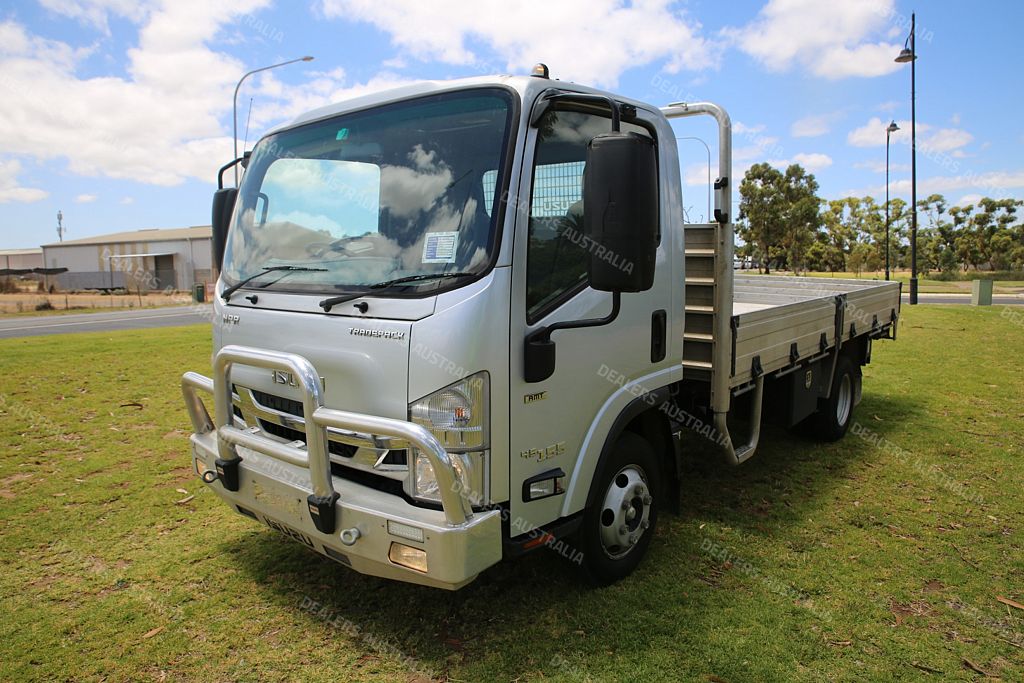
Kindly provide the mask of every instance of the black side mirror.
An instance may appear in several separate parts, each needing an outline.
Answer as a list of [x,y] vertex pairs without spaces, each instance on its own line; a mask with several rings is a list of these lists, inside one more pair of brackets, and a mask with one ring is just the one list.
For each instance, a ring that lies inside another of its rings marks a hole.
[[588,267],[589,283],[595,290],[613,292],[639,292],[649,290],[653,285],[657,247],[660,241],[657,158],[654,140],[637,133],[616,132],[595,136],[588,145],[583,193],[584,203],[584,233],[596,246],[591,249]]
[[229,228],[239,188],[220,188],[214,192],[211,217],[213,262],[219,271],[222,267],[223,260]]
[[233,213],[238,193],[238,187],[224,188],[224,173],[239,163],[243,168],[247,168],[251,155],[251,151],[245,151],[242,157],[237,158],[221,167],[218,173],[218,188],[215,192],[213,200],[211,220],[212,232],[212,251],[213,263],[219,271],[222,267],[223,260],[230,223]]

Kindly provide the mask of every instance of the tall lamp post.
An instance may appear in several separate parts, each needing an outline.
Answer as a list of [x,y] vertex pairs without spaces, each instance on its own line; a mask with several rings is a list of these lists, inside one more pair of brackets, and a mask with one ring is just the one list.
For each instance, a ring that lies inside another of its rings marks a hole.
[[711,153],[708,144],[702,139],[698,137],[688,136],[678,137],[675,140],[691,140],[700,142],[706,148],[708,162],[707,166],[708,200],[707,198],[708,206],[706,220],[710,222],[711,218]]
[[894,61],[901,63],[911,63],[911,99],[912,103],[911,120],[912,174],[911,253],[910,305],[916,305],[918,301],[917,254],[916,238],[917,234],[916,167],[916,60],[915,29],[916,15],[912,12],[911,30],[904,47]]
[[[306,62],[314,60],[314,56],[306,56],[294,59],[264,67],[255,69],[244,74],[239,80],[234,91],[233,106],[233,132],[234,158],[238,159],[237,130],[237,99],[240,88],[244,81],[250,76],[257,73],[299,62],[301,61]],[[235,185],[238,186],[238,166],[234,166]]]
[[885,214],[885,277],[886,281],[890,280],[890,207],[889,184],[890,137],[892,133],[900,130],[894,120],[893,120],[886,129],[887,136],[886,141],[886,191]]

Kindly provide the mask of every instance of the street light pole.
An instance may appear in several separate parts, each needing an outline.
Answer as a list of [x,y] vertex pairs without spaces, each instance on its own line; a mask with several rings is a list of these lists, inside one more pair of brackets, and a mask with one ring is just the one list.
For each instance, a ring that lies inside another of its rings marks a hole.
[[890,140],[891,134],[899,130],[899,128],[893,119],[886,130],[887,135],[886,144],[886,178],[885,227],[885,277],[886,281],[890,280],[890,206],[889,183]]
[[911,123],[912,171],[912,203],[911,226],[911,271],[909,304],[914,305],[918,304],[917,253],[916,239],[917,235],[916,166],[916,57],[915,32],[916,15],[912,12],[911,31],[904,48],[897,57],[895,61],[899,63],[911,63],[911,98],[912,102]]
[[[310,62],[315,58],[311,56],[306,56],[294,59],[280,63],[252,70],[244,74],[238,82],[234,91],[233,104],[233,144],[234,158],[238,159],[237,132],[237,99],[240,88],[244,81],[250,76],[257,73],[284,66],[301,61]],[[239,181],[238,172],[238,167],[236,164],[234,168],[235,184],[237,187]]]
[[708,144],[702,139],[698,137],[688,136],[683,137],[677,137],[676,140],[692,140],[700,142],[705,148],[707,152],[708,163],[707,164],[707,192],[708,196],[707,200],[708,206],[706,217],[706,219],[709,223],[711,219],[711,190],[712,186],[711,181],[711,153]]

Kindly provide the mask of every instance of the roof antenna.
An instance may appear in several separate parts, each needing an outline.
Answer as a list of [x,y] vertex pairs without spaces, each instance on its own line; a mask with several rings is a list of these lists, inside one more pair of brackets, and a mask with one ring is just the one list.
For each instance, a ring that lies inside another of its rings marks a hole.
[[243,154],[247,143],[247,139],[251,118],[253,99],[251,96],[250,101],[249,109],[246,122],[246,126],[245,131],[242,148]]

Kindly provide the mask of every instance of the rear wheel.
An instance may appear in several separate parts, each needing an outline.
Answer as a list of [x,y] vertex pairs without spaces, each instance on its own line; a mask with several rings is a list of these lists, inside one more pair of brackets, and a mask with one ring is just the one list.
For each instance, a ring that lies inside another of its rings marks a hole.
[[582,551],[584,569],[595,582],[602,585],[610,584],[630,574],[640,562],[645,554],[653,536],[657,519],[659,490],[658,461],[649,442],[637,434],[626,432],[618,438],[600,480],[594,483],[596,494],[593,504],[586,510],[579,538]]
[[844,436],[852,419],[855,401],[857,377],[854,365],[848,357],[842,356],[838,359],[829,398],[820,400],[817,416],[817,432],[822,439],[828,441],[837,441]]

